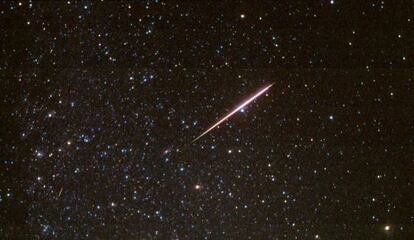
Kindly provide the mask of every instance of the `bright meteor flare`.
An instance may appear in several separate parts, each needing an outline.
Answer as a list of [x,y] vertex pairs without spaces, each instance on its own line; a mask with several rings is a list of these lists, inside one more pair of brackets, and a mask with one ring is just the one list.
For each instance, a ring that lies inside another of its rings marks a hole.
[[246,101],[244,102],[229,113],[217,122],[204,132],[192,141],[191,143],[193,143],[212,130],[226,120],[241,109],[247,105],[258,97],[264,93],[270,88],[272,87],[274,83],[273,83],[269,85],[260,90],[250,98]]

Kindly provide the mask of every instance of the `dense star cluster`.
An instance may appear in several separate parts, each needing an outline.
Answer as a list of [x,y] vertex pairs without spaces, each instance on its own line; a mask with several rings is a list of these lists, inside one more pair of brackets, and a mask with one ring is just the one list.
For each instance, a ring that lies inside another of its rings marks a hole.
[[[147,1],[1,1],[0,6],[1,46],[0,53],[1,94],[0,239],[342,239],[412,239],[414,235],[414,59],[414,11],[412,1],[356,1],[334,0],[302,1]],[[258,90],[273,83],[272,88],[193,144],[194,139]]]

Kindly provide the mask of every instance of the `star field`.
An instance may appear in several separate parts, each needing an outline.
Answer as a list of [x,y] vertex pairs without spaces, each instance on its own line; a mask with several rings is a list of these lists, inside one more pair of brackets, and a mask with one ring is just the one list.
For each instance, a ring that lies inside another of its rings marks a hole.
[[[347,1],[339,0],[305,1],[4,1],[0,3],[1,52],[0,63],[1,84],[0,239],[410,239],[414,238],[414,117],[413,4],[408,1]],[[219,126],[192,144],[192,140],[260,88],[272,83],[272,88]]]

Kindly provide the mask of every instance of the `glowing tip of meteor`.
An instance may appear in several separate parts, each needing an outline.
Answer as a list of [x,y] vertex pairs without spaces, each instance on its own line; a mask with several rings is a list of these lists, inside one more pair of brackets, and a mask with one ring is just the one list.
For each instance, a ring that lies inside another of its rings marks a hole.
[[163,151],[161,155],[164,156],[172,152],[173,148],[171,147],[173,146],[169,147]]

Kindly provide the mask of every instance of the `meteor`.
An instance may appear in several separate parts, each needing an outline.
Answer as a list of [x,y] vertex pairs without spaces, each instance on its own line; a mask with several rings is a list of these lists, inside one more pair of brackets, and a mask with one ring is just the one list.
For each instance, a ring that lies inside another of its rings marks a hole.
[[194,139],[191,143],[191,144],[195,142],[203,136],[225,121],[229,118],[234,114],[247,105],[258,97],[264,93],[275,84],[273,83],[272,83],[263,88],[256,93],[250,98],[237,107],[221,119],[205,131],[200,135]]

